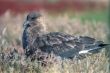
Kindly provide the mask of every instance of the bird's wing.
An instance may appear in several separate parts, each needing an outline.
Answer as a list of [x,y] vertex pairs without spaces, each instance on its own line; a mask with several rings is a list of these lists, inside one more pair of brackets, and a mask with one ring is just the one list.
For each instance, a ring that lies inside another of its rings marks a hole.
[[76,37],[68,34],[56,32],[51,32],[53,33],[49,33],[36,38],[34,41],[33,45],[36,47],[37,47],[43,51],[48,53],[53,52],[58,55],[62,56],[63,58],[63,56],[66,57],[75,56],[73,55],[84,49],[87,44],[89,45],[90,43],[90,45],[95,43],[97,41],[95,39],[90,37],[84,36],[80,36]]
[[[85,44],[93,44],[95,41],[95,39],[90,37],[84,36],[73,36],[68,34],[57,32],[52,32],[47,34],[46,34],[36,38],[35,42],[38,41],[39,41],[39,45],[37,46],[47,45],[45,46],[50,46],[59,45],[65,43],[71,43],[78,44],[76,43]],[[40,44],[41,43],[43,44]]]

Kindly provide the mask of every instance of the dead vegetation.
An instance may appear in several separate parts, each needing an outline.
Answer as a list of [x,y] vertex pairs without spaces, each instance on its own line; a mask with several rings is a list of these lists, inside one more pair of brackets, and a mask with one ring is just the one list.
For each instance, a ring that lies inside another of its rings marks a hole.
[[[104,50],[100,53],[90,56],[83,60],[73,60],[73,61],[65,59],[66,60],[60,60],[56,63],[50,65],[46,67],[42,67],[40,63],[36,60],[33,62],[30,61],[30,59],[26,59],[24,58],[22,46],[21,41],[22,29],[22,25],[24,21],[24,19],[27,13],[23,14],[14,15],[9,12],[6,12],[5,14],[0,17],[0,73],[109,73],[108,70],[108,64],[106,56],[105,58],[105,54]],[[56,16],[58,17],[52,17],[45,13],[43,13],[43,18],[42,16],[41,20],[45,27],[47,27],[47,31],[58,31],[68,33],[74,35],[87,35],[96,38],[100,40],[106,41],[106,27],[104,22],[98,22],[94,21],[91,23],[88,21],[84,21],[82,24],[82,21],[80,19],[76,18],[72,18],[71,20],[67,14]],[[14,49],[14,53],[13,51]]]

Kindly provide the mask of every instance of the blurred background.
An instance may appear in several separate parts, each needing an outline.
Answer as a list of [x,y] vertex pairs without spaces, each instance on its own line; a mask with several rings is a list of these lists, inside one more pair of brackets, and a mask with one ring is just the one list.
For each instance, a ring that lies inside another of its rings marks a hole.
[[[22,45],[21,40],[22,31],[23,31],[22,25],[25,20],[27,14],[32,11],[41,12],[42,16],[41,21],[49,32],[56,31],[67,33],[74,35],[84,35],[89,36],[95,38],[99,40],[103,40],[104,42],[108,42],[109,34],[109,30],[108,25],[109,27],[108,20],[108,6],[109,0],[0,0],[0,51],[8,51],[14,48],[18,50],[20,54],[23,53]],[[109,64],[106,57],[105,56],[105,52],[100,53],[100,54],[93,56],[77,65],[76,66],[78,67],[74,68],[72,65],[72,70],[68,67],[70,67],[70,63],[69,65],[68,62],[64,69],[65,71],[62,73],[67,73],[77,71],[74,73],[109,73]],[[50,68],[50,73],[52,72],[55,73],[60,73],[59,67],[56,66],[51,69]],[[12,73],[16,73],[18,72],[14,72]],[[90,59],[91,58],[93,59]]]
[[0,6],[1,4],[0,9],[0,14],[2,14],[8,10],[9,10],[15,13],[21,13],[34,10],[42,10],[54,12],[62,12],[67,11],[65,12],[71,11],[75,12],[78,11],[78,12],[93,10],[97,11],[101,10],[105,10],[107,8],[108,0],[96,0],[98,1],[92,0],[18,0],[20,1],[16,0],[0,0]]
[[[52,31],[58,31],[65,32],[73,34],[90,35],[90,36],[98,38],[104,40],[106,34],[105,33],[106,25],[108,20],[107,17],[108,2],[110,1],[106,0],[96,0],[98,1],[92,0],[18,0],[0,0],[0,34],[2,34],[6,37],[8,41],[9,42],[13,42],[13,39],[15,42],[15,38],[18,39],[18,37],[22,31],[22,25],[24,21],[25,17],[26,19],[26,14],[32,11],[39,11],[43,15],[43,19],[41,20],[47,20],[42,22],[47,26],[47,30]],[[10,36],[10,39],[7,38],[9,38]],[[6,35],[5,33],[6,31]],[[11,38],[12,36],[12,40]],[[14,31],[15,30],[17,31]],[[20,45],[20,42],[19,43]]]

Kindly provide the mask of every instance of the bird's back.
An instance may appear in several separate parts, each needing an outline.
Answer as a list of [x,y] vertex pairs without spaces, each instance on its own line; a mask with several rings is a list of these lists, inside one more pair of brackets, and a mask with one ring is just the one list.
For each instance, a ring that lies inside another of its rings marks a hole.
[[85,36],[75,36],[77,37],[68,34],[57,32],[50,32],[52,33],[45,34],[36,38],[34,41],[33,46],[36,47],[37,47],[42,51],[46,53],[51,53],[52,51],[55,55],[65,58],[69,58],[73,57],[74,59],[74,56],[78,55],[81,50],[85,50],[88,49],[86,50],[91,49],[95,48],[90,46],[97,46],[95,47],[99,46],[96,44],[102,43],[104,42],[98,41],[97,41],[93,38]]

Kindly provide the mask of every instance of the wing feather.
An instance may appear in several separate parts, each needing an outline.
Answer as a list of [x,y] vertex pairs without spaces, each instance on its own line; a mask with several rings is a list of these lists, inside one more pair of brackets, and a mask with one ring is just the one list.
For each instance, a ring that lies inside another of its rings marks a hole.
[[[84,47],[88,44],[94,44],[95,43],[95,39],[90,37],[84,36],[82,36],[76,37],[68,34],[56,32],[52,32],[54,33],[50,33],[37,37],[35,41],[34,40],[34,45],[40,49],[42,49],[40,50],[48,53],[54,52],[56,55],[68,57],[75,56],[73,55],[69,55],[71,54],[75,54],[79,52],[79,51],[84,49]],[[65,56],[66,53],[67,56]]]

